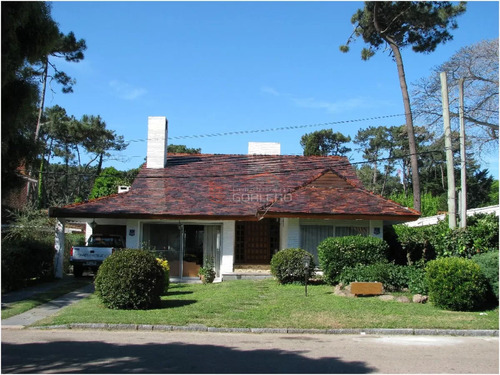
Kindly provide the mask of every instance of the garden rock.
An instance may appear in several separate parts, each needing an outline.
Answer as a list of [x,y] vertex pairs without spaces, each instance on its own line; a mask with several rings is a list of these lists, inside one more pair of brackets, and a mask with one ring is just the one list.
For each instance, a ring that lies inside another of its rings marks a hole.
[[415,294],[412,299],[413,303],[426,303],[428,300],[428,296],[423,295],[419,294]]
[[354,295],[350,293],[350,285],[344,288],[344,286],[341,282],[334,287],[334,295],[345,297],[354,297]]
[[405,296],[400,296],[396,297],[395,301],[403,303],[409,303],[411,302],[409,298]]
[[382,295],[378,297],[380,300],[387,301],[391,301],[395,299],[395,297],[394,296],[389,294],[390,295]]

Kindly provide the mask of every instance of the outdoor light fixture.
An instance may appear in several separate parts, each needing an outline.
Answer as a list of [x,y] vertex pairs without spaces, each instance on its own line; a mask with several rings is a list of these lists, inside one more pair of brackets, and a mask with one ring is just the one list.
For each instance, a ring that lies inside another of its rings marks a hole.
[[304,256],[303,261],[304,268],[305,272],[305,295],[307,298],[307,285],[309,273],[309,270],[310,260],[308,256]]
[[92,231],[94,231],[98,224],[97,223],[94,218],[93,221],[90,223],[89,224],[90,228],[91,226]]

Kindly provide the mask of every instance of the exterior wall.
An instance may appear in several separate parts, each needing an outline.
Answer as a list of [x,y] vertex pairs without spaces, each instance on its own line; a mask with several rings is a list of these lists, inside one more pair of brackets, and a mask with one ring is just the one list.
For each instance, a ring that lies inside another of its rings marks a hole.
[[222,228],[222,233],[221,256],[221,263],[220,270],[221,274],[233,272],[234,258],[235,231],[235,221],[223,221]]
[[383,221],[381,220],[371,220],[370,223],[370,230],[369,235],[375,237],[382,239],[383,239]]
[[140,248],[140,225],[138,220],[127,220],[126,225],[126,244],[127,248]]

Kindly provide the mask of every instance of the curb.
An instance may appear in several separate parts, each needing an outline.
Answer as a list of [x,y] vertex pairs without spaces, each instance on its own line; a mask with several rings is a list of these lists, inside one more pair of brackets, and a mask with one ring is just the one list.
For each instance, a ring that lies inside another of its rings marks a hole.
[[41,330],[60,329],[106,330],[115,331],[173,331],[196,332],[229,333],[249,333],[260,334],[264,333],[277,334],[321,334],[344,335],[389,335],[440,336],[465,336],[488,337],[499,337],[499,330],[464,330],[442,329],[380,329],[376,328],[372,329],[308,329],[286,328],[237,328],[209,327],[202,325],[174,326],[170,325],[125,324],[82,323],[71,323],[73,324],[32,327],[28,327],[28,329],[37,329]]

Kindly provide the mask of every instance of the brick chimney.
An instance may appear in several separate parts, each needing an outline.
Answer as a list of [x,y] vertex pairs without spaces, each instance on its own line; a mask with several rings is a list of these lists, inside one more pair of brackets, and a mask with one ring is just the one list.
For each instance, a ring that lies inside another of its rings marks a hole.
[[248,155],[280,155],[280,143],[274,142],[249,142],[248,145]]
[[147,152],[147,168],[157,169],[166,167],[167,160],[168,120],[163,116],[150,116],[148,119],[148,129]]

